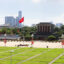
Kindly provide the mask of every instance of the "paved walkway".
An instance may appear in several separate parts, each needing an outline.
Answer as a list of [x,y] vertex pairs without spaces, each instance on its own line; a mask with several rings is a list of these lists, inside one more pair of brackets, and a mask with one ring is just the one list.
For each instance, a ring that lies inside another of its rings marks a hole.
[[64,55],[64,53],[61,54],[49,63],[50,64],[54,63],[54,62],[62,56]]
[[31,57],[18,63],[15,64],[20,64],[27,61],[32,59],[36,57],[45,53],[49,51],[50,51],[52,50],[49,50],[45,51],[41,53]]

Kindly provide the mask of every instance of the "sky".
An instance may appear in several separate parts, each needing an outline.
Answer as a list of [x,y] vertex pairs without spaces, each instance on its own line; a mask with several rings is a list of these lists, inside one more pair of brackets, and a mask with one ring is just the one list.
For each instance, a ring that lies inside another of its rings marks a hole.
[[24,24],[29,26],[33,24],[37,24],[41,22],[53,22],[54,24],[59,23],[63,23],[64,25],[64,0],[0,0],[0,24],[4,24],[5,20],[5,16],[12,16],[16,17],[18,15],[18,11],[21,10],[22,11],[22,15],[24,18]]

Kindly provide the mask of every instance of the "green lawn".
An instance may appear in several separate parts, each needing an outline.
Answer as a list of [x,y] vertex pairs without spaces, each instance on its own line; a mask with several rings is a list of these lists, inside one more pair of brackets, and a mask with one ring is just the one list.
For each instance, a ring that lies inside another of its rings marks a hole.
[[62,56],[57,60],[52,64],[64,64],[64,55]]
[[[51,61],[56,57],[62,53],[64,52],[64,49],[54,49],[40,48],[25,48],[17,47],[19,48],[15,47],[0,47],[0,64],[42,64],[47,64]],[[64,59],[64,56],[62,56],[59,60],[58,58],[59,62],[63,61],[64,64],[63,57]],[[56,61],[57,62],[52,64],[61,64]],[[13,50],[15,51],[11,53],[10,51]],[[11,56],[12,58],[12,63],[11,62]],[[12,53],[12,56],[11,55]],[[38,55],[39,54],[41,55]],[[34,56],[35,56],[35,57],[34,58]],[[32,58],[31,59],[31,57],[32,57]],[[20,62],[21,63],[19,63],[19,62]]]

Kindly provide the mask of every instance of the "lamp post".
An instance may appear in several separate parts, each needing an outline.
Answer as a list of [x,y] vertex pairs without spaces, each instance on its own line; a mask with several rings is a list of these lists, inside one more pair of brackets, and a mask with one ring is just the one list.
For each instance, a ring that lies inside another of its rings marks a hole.
[[23,28],[23,43],[25,40],[25,38],[24,33],[25,35],[24,27]]
[[6,34],[4,34],[4,43],[6,47],[6,42],[7,42],[6,38]]
[[11,50],[10,53],[10,64],[12,64],[12,54],[14,51],[15,50]]
[[33,41],[34,34],[31,35]]
[[32,47],[34,43],[33,38],[34,40],[33,36],[34,38],[34,34],[32,34],[31,37],[32,37],[31,46]]
[[23,43],[25,40],[25,38],[23,34]]

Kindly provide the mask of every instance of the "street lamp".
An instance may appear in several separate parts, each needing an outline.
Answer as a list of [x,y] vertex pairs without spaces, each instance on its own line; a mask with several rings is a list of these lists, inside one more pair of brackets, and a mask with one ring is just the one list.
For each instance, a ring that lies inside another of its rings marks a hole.
[[25,40],[25,38],[23,34],[23,43]]
[[4,43],[6,47],[6,41],[7,43],[6,36],[8,35],[4,34]]
[[25,32],[23,27],[23,43],[25,40],[25,35],[24,37]]
[[32,37],[31,46],[31,48],[34,43],[33,38],[34,40],[34,34],[32,34],[31,37]]
[[10,64],[12,64],[12,54],[14,51],[15,50],[11,50],[10,53]]
[[34,37],[34,34],[32,34],[31,37]]
[[6,37],[6,34],[3,35]]

